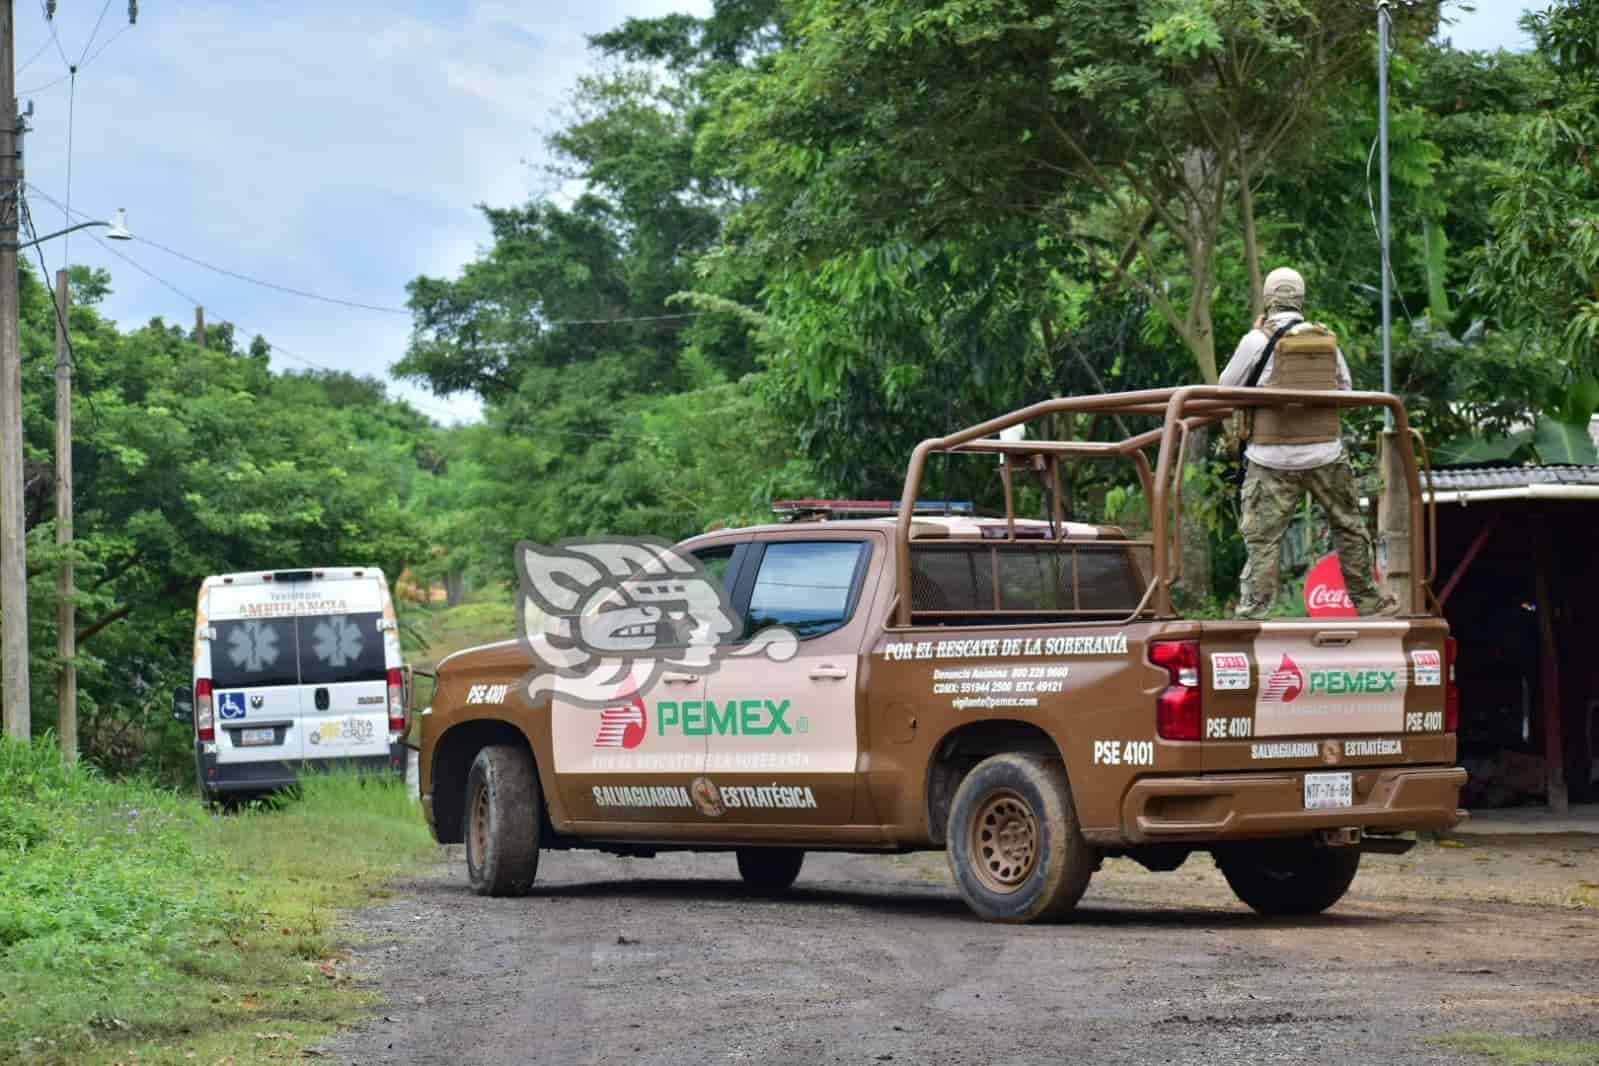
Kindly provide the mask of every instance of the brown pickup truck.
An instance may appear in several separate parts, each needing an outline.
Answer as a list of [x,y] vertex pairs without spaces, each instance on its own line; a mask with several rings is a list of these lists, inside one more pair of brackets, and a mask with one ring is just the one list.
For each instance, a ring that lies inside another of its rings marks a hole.
[[[532,886],[541,849],[588,848],[641,857],[672,849],[735,852],[740,875],[757,891],[781,891],[796,879],[806,850],[881,852],[945,849],[960,892],[980,917],[1003,921],[1043,920],[1071,909],[1104,856],[1129,856],[1155,872],[1175,869],[1194,851],[1210,852],[1240,899],[1264,914],[1320,913],[1345,894],[1364,850],[1404,851],[1402,831],[1447,829],[1458,819],[1453,645],[1425,587],[1427,544],[1412,536],[1403,618],[1190,621],[1174,612],[1180,479],[1189,434],[1243,407],[1292,402],[1388,408],[1413,530],[1422,530],[1421,486],[1404,408],[1391,395],[1190,388],[1047,401],[917,447],[893,518],[796,522],[712,532],[676,546],[723,589],[735,622],[712,669],[668,671],[598,707],[527,682],[538,665],[525,638],[468,650],[441,663],[431,705],[416,721],[423,809],[439,842],[465,842],[469,881],[479,894],[519,894]],[[1134,541],[1118,529],[1064,520],[1060,464],[1084,458],[1131,461],[1150,504],[1152,536]],[[1006,507],[1001,518],[916,512],[925,461],[935,453],[973,454],[1000,471]],[[1162,417],[1159,427],[1114,443],[995,439],[999,431],[1064,411]],[[795,637],[787,660],[738,654],[739,644],[777,624]],[[1020,473],[1038,474],[1046,516],[1019,519]]]

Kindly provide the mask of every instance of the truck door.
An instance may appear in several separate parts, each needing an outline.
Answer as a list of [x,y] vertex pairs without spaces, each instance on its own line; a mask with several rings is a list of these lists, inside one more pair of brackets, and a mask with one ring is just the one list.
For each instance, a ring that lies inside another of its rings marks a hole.
[[[655,660],[647,657],[636,661],[633,678],[618,685],[613,702],[598,707],[561,697],[559,686],[551,701],[551,725],[559,787],[571,816],[583,821],[688,823],[705,820],[698,810],[698,783],[703,772],[708,743],[702,725],[707,670],[671,666],[640,693],[639,680],[651,677]],[[709,579],[723,585],[733,579],[747,545],[726,543],[693,551]],[[670,649],[678,631],[663,621],[662,649]]]
[[785,662],[773,662],[764,655],[724,655],[708,678],[703,721],[709,744],[706,776],[719,800],[723,823],[772,826],[847,824],[853,819],[859,737],[856,711],[860,653],[866,633],[876,575],[872,537],[817,539],[776,540],[753,543],[734,599],[741,601],[746,639],[768,626],[787,626],[799,638],[797,655]]
[[302,755],[302,739],[298,725],[300,715],[298,661],[294,618],[262,618],[215,619],[211,624],[210,646],[211,672],[215,705],[217,762],[221,765],[282,761],[297,762]]
[[298,615],[295,619],[300,674],[299,709],[302,723],[303,759],[319,759],[385,756],[389,754],[387,700],[388,675],[380,610],[343,613]]

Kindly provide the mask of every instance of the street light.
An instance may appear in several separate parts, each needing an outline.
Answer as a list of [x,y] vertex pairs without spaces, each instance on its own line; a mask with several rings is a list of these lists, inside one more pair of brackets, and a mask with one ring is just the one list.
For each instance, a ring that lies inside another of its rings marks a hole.
[[119,209],[114,223],[100,220],[82,222],[23,243],[0,242],[0,246],[8,250],[19,250],[29,248],[61,236],[90,227],[107,227],[106,237],[111,240],[128,241],[134,238],[127,226],[125,209]]

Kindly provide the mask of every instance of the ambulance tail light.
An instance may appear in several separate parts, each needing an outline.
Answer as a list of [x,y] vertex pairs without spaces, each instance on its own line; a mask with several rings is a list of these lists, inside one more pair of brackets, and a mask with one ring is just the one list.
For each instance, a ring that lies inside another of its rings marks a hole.
[[1460,717],[1460,704],[1459,691],[1456,680],[1457,641],[1453,636],[1446,638],[1444,655],[1445,689],[1444,728],[1446,733],[1458,733]]
[[1164,740],[1196,741],[1201,740],[1203,728],[1203,704],[1200,686],[1200,654],[1198,640],[1153,641],[1149,648],[1149,662],[1168,671],[1169,684],[1157,699],[1157,734]]
[[403,671],[398,668],[387,669],[388,716],[390,732],[404,733],[406,727],[406,715]]
[[215,742],[215,725],[213,691],[213,684],[211,678],[198,678],[195,683],[194,716],[197,740],[209,743]]

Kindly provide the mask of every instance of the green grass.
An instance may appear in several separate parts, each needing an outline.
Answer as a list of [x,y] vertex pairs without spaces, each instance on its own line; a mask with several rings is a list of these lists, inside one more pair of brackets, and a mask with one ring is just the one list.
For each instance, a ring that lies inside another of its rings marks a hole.
[[239,1066],[291,1056],[367,1004],[340,972],[333,930],[339,910],[378,897],[388,876],[432,849],[420,815],[399,782],[343,776],[308,778],[299,797],[226,815],[209,814],[194,800],[138,782],[111,782],[86,769],[67,769],[51,746],[0,740],[0,954],[0,1063],[212,1062],[225,1057]]
[[1477,1033],[1463,1033],[1439,1038],[1436,1043],[1461,1051],[1495,1059],[1511,1066],[1538,1066],[1542,1064],[1584,1064],[1590,1066],[1599,1062],[1599,1041],[1575,1041],[1540,1039]]
[[417,666],[430,669],[446,656],[467,647],[514,638],[517,634],[514,602],[507,593],[495,597],[470,601],[454,607],[440,609],[411,604],[404,605],[401,610],[405,617],[416,621],[415,629],[424,636],[425,646],[407,652],[407,660]]

